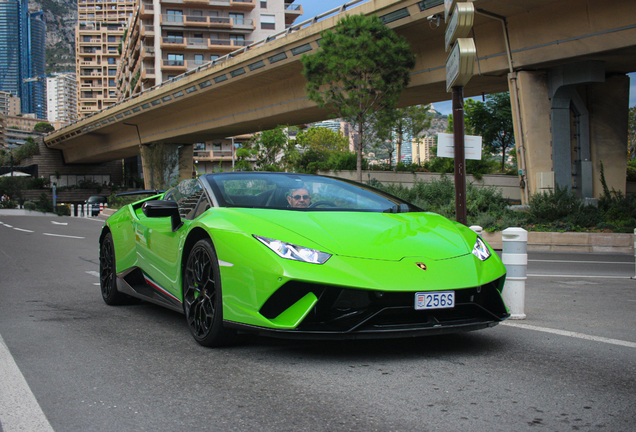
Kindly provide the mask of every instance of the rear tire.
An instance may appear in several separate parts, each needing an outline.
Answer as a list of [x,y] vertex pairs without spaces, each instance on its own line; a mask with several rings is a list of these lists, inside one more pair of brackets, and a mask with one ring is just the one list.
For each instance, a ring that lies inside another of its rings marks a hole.
[[116,285],[117,281],[116,268],[116,262],[114,246],[112,235],[109,231],[104,237],[100,246],[100,286],[103,300],[109,305],[119,305],[132,303],[132,298],[118,291]]
[[234,340],[236,333],[232,330],[223,327],[223,308],[221,282],[218,261],[212,242],[208,239],[198,241],[193,247],[189,254],[183,274],[183,306],[188,326],[195,340],[202,346],[213,347],[228,345]]

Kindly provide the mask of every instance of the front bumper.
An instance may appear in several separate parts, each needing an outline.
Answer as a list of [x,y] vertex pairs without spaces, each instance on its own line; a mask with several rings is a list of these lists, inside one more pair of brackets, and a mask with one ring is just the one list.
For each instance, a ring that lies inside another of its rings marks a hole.
[[481,286],[455,290],[455,307],[451,309],[414,310],[414,292],[385,292],[354,289],[298,282],[290,282],[277,291],[263,306],[259,312],[267,319],[274,320],[295,304],[310,296],[315,298],[314,305],[309,312],[294,329],[274,329],[226,321],[223,325],[248,332],[283,338],[318,339],[360,339],[419,336],[469,331],[492,327],[510,316],[499,293],[503,286],[503,277]]

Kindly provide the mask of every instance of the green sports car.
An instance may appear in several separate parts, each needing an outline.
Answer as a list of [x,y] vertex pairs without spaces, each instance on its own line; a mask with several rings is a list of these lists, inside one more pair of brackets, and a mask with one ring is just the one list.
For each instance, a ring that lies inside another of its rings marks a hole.
[[109,306],[143,299],[183,313],[195,341],[207,347],[229,344],[238,332],[252,332],[277,337],[342,339],[416,336],[474,330],[493,326],[510,316],[501,296],[506,272],[501,260],[486,243],[469,228],[366,185],[329,177],[287,173],[239,172],[202,175],[198,180],[186,180],[167,192],[127,205],[107,219],[100,237],[100,276],[102,297]]

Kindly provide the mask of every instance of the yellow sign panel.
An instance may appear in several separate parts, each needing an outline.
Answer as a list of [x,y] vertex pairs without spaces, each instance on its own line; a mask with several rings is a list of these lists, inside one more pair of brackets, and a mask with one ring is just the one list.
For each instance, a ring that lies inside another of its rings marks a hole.
[[462,3],[457,3],[446,29],[445,36],[445,49],[447,52],[458,38],[464,38],[468,36],[473,25],[474,19],[474,7],[473,3],[467,2],[460,2]]
[[459,38],[454,45],[448,57],[446,64],[446,78],[447,92],[450,92],[452,87],[459,86],[465,86],[474,73],[474,67],[476,55],[476,48],[473,38]]

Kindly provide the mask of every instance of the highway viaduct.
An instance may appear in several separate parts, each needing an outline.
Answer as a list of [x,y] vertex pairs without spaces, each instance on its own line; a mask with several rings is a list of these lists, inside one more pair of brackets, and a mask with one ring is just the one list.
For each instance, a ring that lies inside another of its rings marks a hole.
[[[519,180],[525,202],[532,193],[557,185],[571,187],[582,197],[599,197],[602,193],[600,174],[602,163],[608,187],[625,192],[629,82],[627,73],[636,71],[636,2],[629,0],[602,2],[590,0],[478,0],[474,2],[477,12],[472,33],[477,49],[476,74],[464,88],[464,96],[477,96],[495,92],[510,91],[521,174]],[[416,65],[411,73],[411,82],[399,101],[401,106],[431,103],[450,99],[446,89],[443,8],[442,0],[374,0],[310,22],[306,21],[292,27],[285,34],[261,42],[167,82],[47,136],[45,140],[47,147],[62,150],[66,163],[97,163],[142,154],[146,144],[157,143],[180,146],[182,160],[191,164],[193,143],[270,129],[280,124],[293,125],[320,121],[334,116],[307,99],[300,58],[318,50],[322,31],[332,28],[344,13],[378,14],[386,24],[408,40],[416,57]]]

